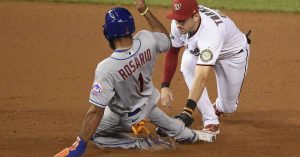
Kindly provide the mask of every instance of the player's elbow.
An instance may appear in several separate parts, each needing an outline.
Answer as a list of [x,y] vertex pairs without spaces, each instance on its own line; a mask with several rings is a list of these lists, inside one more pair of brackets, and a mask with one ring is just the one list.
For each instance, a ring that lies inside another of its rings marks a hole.
[[101,117],[101,119],[104,112],[104,108],[99,107],[94,105],[91,105],[91,106],[87,112],[87,117],[98,117],[96,118]]
[[195,76],[199,79],[201,79],[206,80],[208,77],[211,67],[212,66],[207,66],[197,65],[195,69]]
[[195,79],[199,82],[205,83],[207,78],[208,78],[209,72],[207,71],[197,71],[197,70],[196,68],[195,75]]

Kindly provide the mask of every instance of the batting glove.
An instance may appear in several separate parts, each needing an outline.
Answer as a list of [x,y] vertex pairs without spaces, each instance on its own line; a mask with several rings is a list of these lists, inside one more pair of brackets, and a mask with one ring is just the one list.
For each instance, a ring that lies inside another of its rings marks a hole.
[[80,157],[85,151],[85,147],[86,149],[87,142],[84,141],[78,136],[76,141],[71,147],[63,149],[61,152],[57,153],[54,157]]
[[180,114],[175,116],[175,118],[179,119],[184,122],[186,127],[187,127],[191,126],[194,120],[188,113],[184,112],[180,113]]

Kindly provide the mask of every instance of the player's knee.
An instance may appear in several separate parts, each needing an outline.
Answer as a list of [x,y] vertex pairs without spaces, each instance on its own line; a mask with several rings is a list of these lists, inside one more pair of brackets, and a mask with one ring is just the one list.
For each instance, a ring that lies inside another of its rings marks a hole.
[[222,112],[227,113],[232,113],[236,111],[237,109],[237,101],[232,101],[220,100],[219,103],[220,105],[219,106],[222,111]]

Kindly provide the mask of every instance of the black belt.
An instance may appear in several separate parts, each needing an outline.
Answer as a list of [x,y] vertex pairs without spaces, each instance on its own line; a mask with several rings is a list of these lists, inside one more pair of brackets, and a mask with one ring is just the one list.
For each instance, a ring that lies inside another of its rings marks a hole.
[[139,108],[138,108],[132,112],[130,112],[128,113],[128,117],[134,116],[136,114],[142,110]]
[[240,53],[243,52],[244,52],[242,48],[238,53],[235,54],[235,55]]
[[251,30],[249,30],[246,35],[247,41],[247,42],[250,46],[251,40],[249,37],[251,33]]

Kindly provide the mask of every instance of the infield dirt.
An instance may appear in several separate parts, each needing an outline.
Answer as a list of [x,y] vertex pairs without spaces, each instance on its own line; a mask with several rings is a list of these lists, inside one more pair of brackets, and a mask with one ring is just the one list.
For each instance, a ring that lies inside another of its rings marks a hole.
[[[103,5],[21,2],[0,1],[0,123],[0,157],[26,157],[51,156],[74,142],[82,124],[83,119],[89,106],[88,99],[97,63],[109,56],[112,52],[102,34],[101,29],[105,12],[115,6]],[[194,145],[176,145],[177,149],[173,151],[147,152],[132,150],[108,149],[99,149],[90,142],[85,156],[96,157],[158,156],[162,157],[173,156],[234,157],[295,157],[300,155],[300,109],[299,105],[300,99],[300,54],[299,50],[300,20],[300,14],[276,13],[235,12],[225,11],[243,31],[252,30],[251,39],[252,37],[251,53],[248,72],[240,99],[240,105],[237,112],[221,118],[221,133],[214,143],[201,143]],[[178,70],[173,79],[171,87],[175,97],[172,110],[163,109],[170,115],[179,113],[186,100],[188,93],[181,74]],[[126,6],[133,14],[136,21],[137,29],[150,29],[145,20],[139,15],[133,6]],[[165,18],[166,8],[149,7],[152,11],[163,23],[169,30],[171,22]],[[155,85],[159,87],[162,70],[163,54],[158,60],[153,77]],[[216,99],[215,79],[212,71],[208,87],[212,100]],[[199,130],[202,126],[199,111],[195,116],[196,120],[191,127]]]

